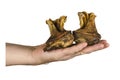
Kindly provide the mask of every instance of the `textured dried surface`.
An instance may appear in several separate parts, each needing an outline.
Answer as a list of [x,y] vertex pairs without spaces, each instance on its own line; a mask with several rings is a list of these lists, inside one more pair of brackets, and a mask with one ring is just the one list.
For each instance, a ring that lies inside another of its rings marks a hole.
[[75,40],[76,43],[87,42],[89,46],[90,45],[93,45],[99,42],[101,37],[99,33],[97,31],[95,23],[95,17],[96,17],[94,13],[79,12],[78,11],[79,21],[80,19],[80,24],[81,28],[75,31],[73,31],[73,33]]
[[48,39],[46,43],[46,48],[45,46],[44,51],[47,51],[57,49],[64,48],[72,45],[74,38],[71,32],[72,31],[66,31],[64,28],[64,24],[66,20],[67,17],[66,16],[62,16],[58,19],[54,20],[54,21],[50,19],[45,22],[48,24],[50,31],[51,35],[49,39]]
[[71,31],[66,31],[64,28],[64,23],[66,22],[66,18],[68,17],[64,16],[61,16],[59,19],[53,20],[50,19],[45,22],[48,24],[50,31],[51,35],[49,39],[48,39],[46,43],[46,48],[45,46],[44,51],[47,51],[57,49],[64,48],[72,45],[74,40],[76,43],[77,44],[83,42],[87,42],[89,46],[90,45],[93,45],[99,42],[101,37],[101,36],[97,31],[95,23],[95,17],[96,17],[94,13],[80,12],[78,12],[78,14],[80,22],[80,27],[81,25],[80,29],[79,29],[75,31],[74,30],[72,35]]

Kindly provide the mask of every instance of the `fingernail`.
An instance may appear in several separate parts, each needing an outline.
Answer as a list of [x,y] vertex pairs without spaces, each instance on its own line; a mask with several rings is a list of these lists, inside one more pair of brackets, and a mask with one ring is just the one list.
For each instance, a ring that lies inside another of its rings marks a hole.
[[105,46],[105,48],[106,48],[110,46],[108,42]]
[[80,45],[85,46],[87,46],[87,43],[85,42],[81,43],[80,44]]

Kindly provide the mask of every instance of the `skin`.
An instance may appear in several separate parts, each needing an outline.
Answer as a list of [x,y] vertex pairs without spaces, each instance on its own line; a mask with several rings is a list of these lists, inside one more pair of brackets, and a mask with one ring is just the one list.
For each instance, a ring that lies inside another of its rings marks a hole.
[[45,50],[43,50],[45,46],[45,44],[44,44],[37,46],[26,46],[14,44],[11,44],[7,43],[6,46],[6,64],[7,66],[14,65],[38,65],[47,63],[57,61],[62,61],[70,59],[76,56],[77,56],[90,53],[96,51],[107,48],[109,45],[106,40],[101,40],[99,43],[92,46],[87,46],[87,43],[81,43],[77,45],[75,45],[71,47],[63,49],[59,49],[46,52],[43,51]]

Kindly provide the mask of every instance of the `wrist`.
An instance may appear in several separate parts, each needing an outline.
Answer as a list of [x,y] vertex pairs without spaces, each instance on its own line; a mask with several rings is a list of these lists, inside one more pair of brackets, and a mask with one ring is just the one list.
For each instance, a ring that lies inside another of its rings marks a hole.
[[6,44],[6,64],[7,66],[12,65],[31,65],[33,63],[33,59],[31,55],[34,49],[34,47],[20,45],[12,44]]

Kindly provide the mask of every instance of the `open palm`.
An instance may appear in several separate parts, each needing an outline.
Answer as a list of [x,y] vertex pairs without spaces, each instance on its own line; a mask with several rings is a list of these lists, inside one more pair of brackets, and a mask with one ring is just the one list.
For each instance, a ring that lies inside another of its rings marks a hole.
[[44,52],[43,48],[44,50],[45,44],[35,47],[35,49],[32,54],[34,61],[35,64],[39,64],[46,63],[50,62],[57,61],[67,60],[79,55],[86,54],[99,50],[103,49],[108,47],[109,45],[106,40],[101,40],[99,43],[92,46],[87,46],[87,43],[81,43],[77,45],[74,45],[74,46],[63,49],[59,49],[50,51],[46,52],[48,51]]

